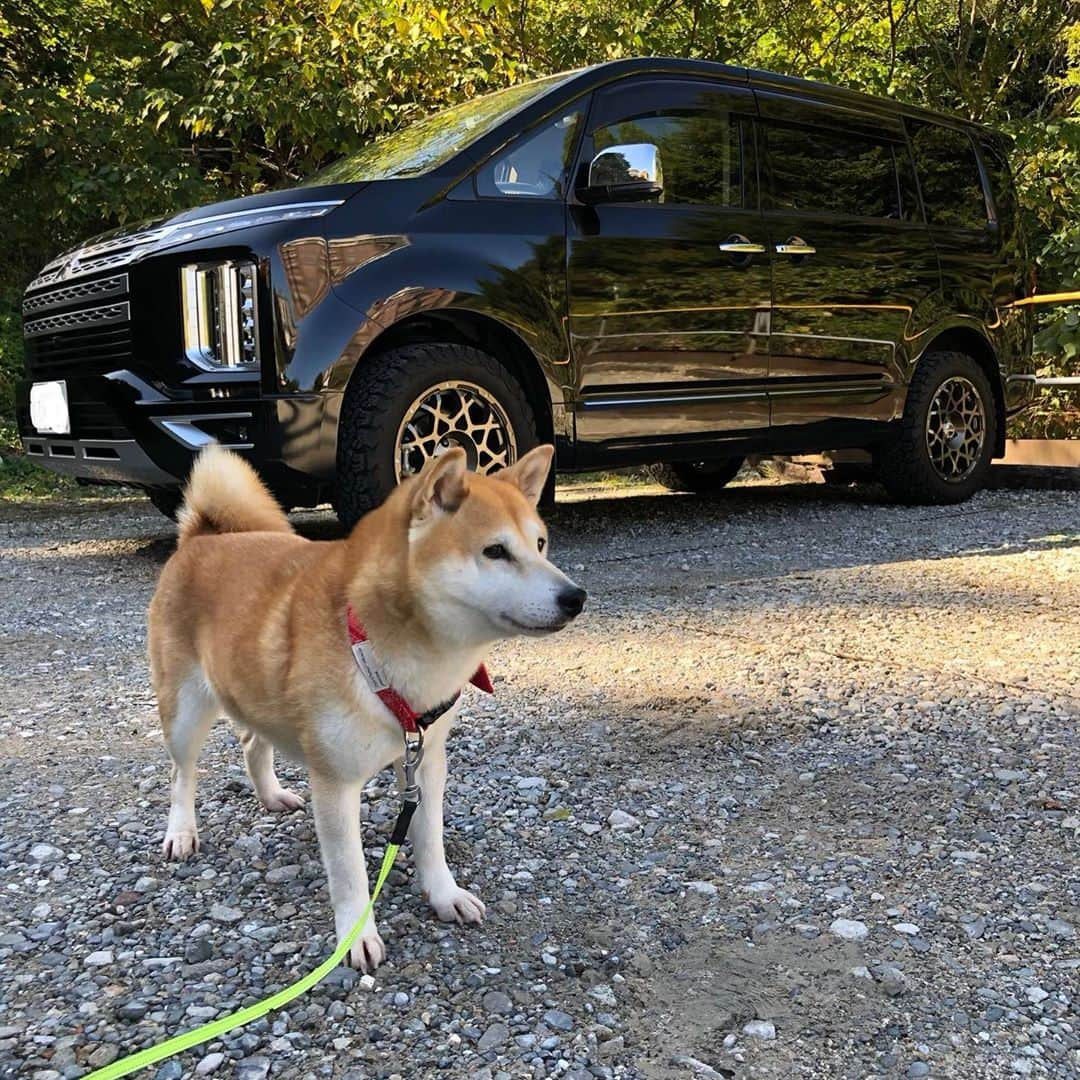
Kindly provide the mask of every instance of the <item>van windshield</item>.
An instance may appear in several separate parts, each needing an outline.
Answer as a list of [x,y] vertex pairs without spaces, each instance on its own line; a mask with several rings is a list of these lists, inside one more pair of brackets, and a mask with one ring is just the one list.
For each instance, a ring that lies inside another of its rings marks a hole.
[[569,77],[570,73],[564,73],[513,86],[448,108],[375,140],[364,147],[319,171],[304,182],[306,186],[379,180],[420,175],[437,167],[535,99]]

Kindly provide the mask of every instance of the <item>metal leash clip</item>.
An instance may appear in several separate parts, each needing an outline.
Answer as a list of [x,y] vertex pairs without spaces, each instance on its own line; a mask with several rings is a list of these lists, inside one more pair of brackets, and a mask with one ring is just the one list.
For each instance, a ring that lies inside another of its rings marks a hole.
[[416,772],[422,761],[424,736],[422,730],[418,729],[415,735],[415,739],[410,739],[409,734],[405,732],[404,739],[404,751],[403,766],[405,778],[404,789],[398,793],[403,802],[419,805],[422,797],[421,790],[416,781]]

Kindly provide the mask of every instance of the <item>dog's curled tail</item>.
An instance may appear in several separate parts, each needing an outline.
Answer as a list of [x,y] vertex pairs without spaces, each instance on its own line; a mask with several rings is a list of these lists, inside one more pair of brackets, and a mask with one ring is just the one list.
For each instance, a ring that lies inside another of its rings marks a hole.
[[215,444],[210,444],[201,451],[193,466],[185,488],[183,504],[178,513],[178,545],[199,534],[256,531],[291,532],[292,528],[285,514],[249,463],[235,454]]

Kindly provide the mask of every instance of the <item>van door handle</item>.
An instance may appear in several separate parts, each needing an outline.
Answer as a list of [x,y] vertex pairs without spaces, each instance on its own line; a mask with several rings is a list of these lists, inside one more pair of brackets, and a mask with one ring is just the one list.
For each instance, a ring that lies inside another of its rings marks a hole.
[[733,234],[717,246],[721,252],[738,256],[745,256],[764,253],[766,249],[765,245],[751,241],[745,236],[741,234]]
[[775,249],[776,253],[791,256],[797,258],[812,255],[816,253],[816,248],[797,236],[791,236],[784,243],[776,244]]

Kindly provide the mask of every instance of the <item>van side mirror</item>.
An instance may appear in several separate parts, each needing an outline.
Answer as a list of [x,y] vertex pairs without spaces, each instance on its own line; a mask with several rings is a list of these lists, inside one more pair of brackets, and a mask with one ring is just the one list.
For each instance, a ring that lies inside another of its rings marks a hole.
[[591,161],[588,173],[588,185],[577,192],[582,202],[590,203],[642,201],[659,197],[663,191],[663,176],[659,147],[650,143],[616,145],[602,150]]

